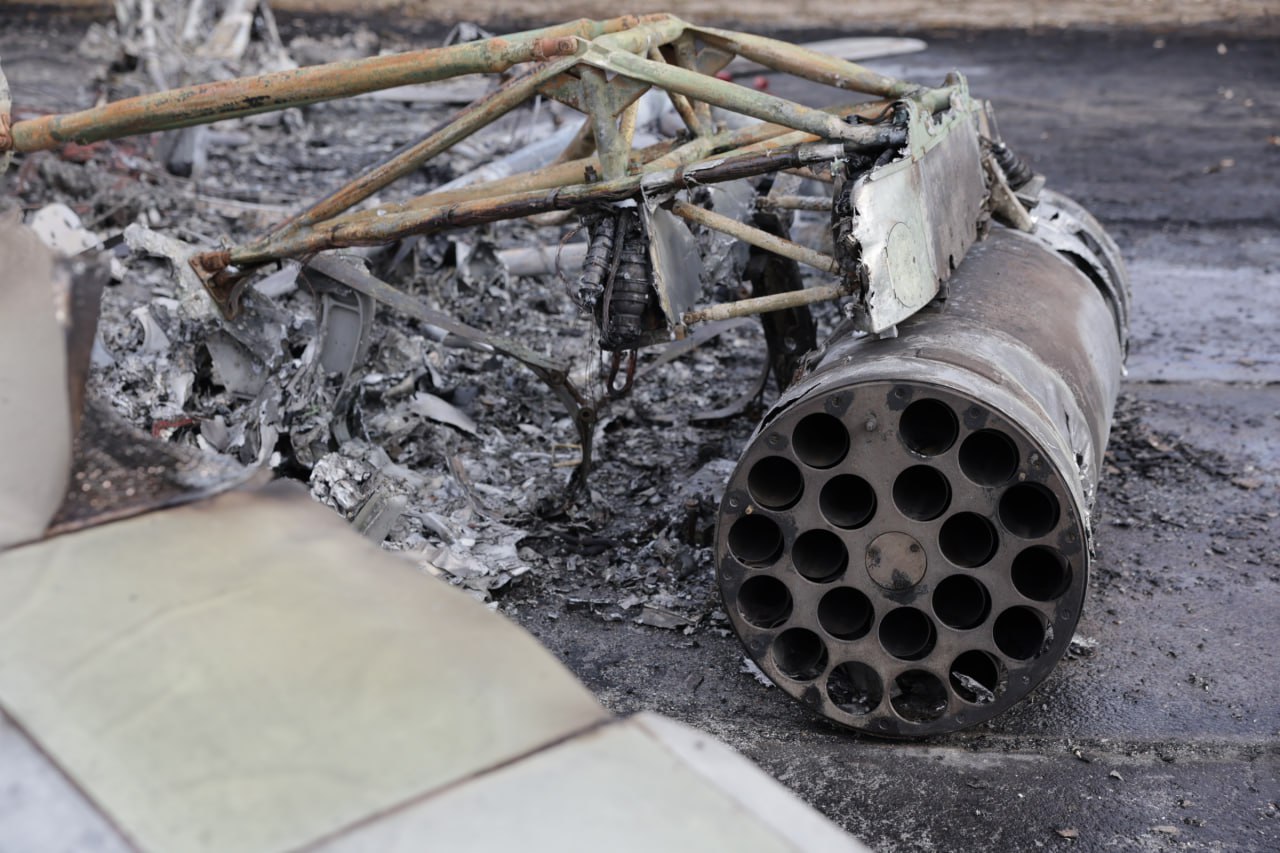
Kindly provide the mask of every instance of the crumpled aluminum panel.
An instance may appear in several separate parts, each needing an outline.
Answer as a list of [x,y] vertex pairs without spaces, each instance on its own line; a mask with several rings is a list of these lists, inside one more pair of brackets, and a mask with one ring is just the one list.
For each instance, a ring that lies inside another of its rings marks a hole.
[[885,332],[932,301],[977,238],[987,196],[977,129],[971,112],[973,103],[963,92],[953,98],[953,107],[938,120],[924,115],[909,101],[908,156],[877,168],[858,178],[851,192],[855,223],[850,236],[860,247],[862,289],[854,306],[856,328],[873,333]]
[[[671,328],[680,323],[683,313],[694,306],[701,292],[701,276],[703,264],[696,239],[683,220],[664,208],[641,205],[644,226],[649,237],[649,253],[653,271],[654,283],[662,309]],[[660,335],[660,340],[669,339],[670,334]]]

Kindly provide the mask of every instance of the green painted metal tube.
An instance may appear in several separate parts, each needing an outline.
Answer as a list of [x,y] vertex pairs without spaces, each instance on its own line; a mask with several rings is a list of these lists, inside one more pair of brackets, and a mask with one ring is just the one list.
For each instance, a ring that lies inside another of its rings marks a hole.
[[597,38],[608,33],[665,21],[667,15],[644,18],[627,17],[598,22],[585,20],[509,36],[439,48],[334,63],[198,85],[135,97],[73,114],[48,116],[16,123],[12,129],[14,149],[21,152],[51,149],[65,142],[88,142],[172,129],[277,110],[406,85],[432,82],[465,74],[502,72],[517,64],[570,54],[578,49],[577,38]]
[[541,85],[576,63],[576,58],[568,57],[548,63],[521,76],[463,109],[414,146],[390,158],[318,202],[305,212],[278,230],[283,231],[316,223],[342,212],[372,195],[392,182],[416,170],[429,160],[527,101]]
[[580,56],[584,63],[636,79],[745,115],[810,133],[823,138],[862,142],[876,137],[865,127],[847,124],[841,119],[823,111],[803,106],[787,100],[676,66],[656,62],[626,52],[603,50],[598,41]]

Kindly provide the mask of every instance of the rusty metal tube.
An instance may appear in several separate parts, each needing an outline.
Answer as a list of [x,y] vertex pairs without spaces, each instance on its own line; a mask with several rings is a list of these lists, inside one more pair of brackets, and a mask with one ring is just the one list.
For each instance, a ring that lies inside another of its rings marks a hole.
[[469,105],[443,123],[421,141],[394,155],[319,201],[295,219],[282,225],[278,230],[282,231],[317,222],[342,212],[377,192],[394,181],[416,170],[429,160],[527,101],[542,83],[565,70],[576,61],[572,58],[565,58],[538,67],[508,82],[500,88]]
[[[857,64],[772,38],[708,27],[696,27],[691,29],[714,46],[720,47],[772,69],[831,86],[891,98],[920,94],[928,90],[919,85],[887,77]],[[938,99],[945,96],[930,94],[927,107],[934,110],[939,106]]]
[[46,116],[17,123],[12,127],[13,147],[21,152],[49,149],[68,141],[84,143],[240,117],[406,85],[432,82],[465,74],[502,72],[517,64],[572,54],[578,49],[576,38],[594,38],[630,27],[644,26],[669,20],[664,14],[642,18],[619,18],[597,22],[584,19],[557,26],[452,46],[339,62],[193,86],[140,96],[67,115]]
[[672,212],[685,219],[732,236],[746,243],[828,273],[838,273],[839,265],[835,258],[741,222],[725,215],[677,199],[672,205]]
[[686,325],[723,320],[789,309],[825,301],[832,301],[848,295],[848,291],[840,285],[821,285],[787,292],[755,297],[715,305],[683,313],[682,320]]
[[[786,693],[838,723],[881,737],[917,737],[957,730],[991,719],[1030,694],[1065,653],[1083,604],[1090,557],[1090,515],[1121,376],[1123,331],[1113,320],[1127,314],[1127,289],[1101,282],[1108,264],[1123,278],[1119,257],[1111,255],[1093,268],[1082,267],[1055,224],[1043,220],[1035,235],[999,228],[972,248],[949,282],[949,295],[900,324],[897,337],[881,339],[844,332],[828,343],[818,364],[775,404],[750,442],[725,492],[717,535],[717,574],[727,613],[751,656]],[[1109,244],[1100,230],[1079,243]]]
[[584,63],[638,80],[745,115],[813,134],[822,138],[860,142],[866,138],[867,127],[848,124],[841,119],[822,110],[807,107],[784,99],[676,66],[656,62],[627,52],[602,50],[597,42],[580,56]]
[[[204,267],[217,269],[228,264],[248,266],[280,258],[298,256],[323,249],[378,244],[413,234],[428,233],[447,228],[475,225],[560,210],[569,210],[588,203],[618,201],[634,196],[638,192],[659,193],[701,184],[735,180],[815,162],[829,161],[843,156],[844,146],[837,144],[813,144],[772,152],[726,157],[661,172],[634,175],[598,183],[524,192],[502,197],[466,201],[439,208],[409,210],[381,215],[376,210],[351,213],[277,237],[260,245],[232,249],[223,257],[213,255],[199,256]],[[872,147],[901,143],[901,131],[894,128],[868,128],[877,131]]]

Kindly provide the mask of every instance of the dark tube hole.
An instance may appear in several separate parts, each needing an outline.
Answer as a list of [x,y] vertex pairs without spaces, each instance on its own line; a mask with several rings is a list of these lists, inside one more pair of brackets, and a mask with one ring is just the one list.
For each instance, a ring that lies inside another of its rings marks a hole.
[[959,566],[973,568],[987,563],[995,554],[997,547],[997,534],[994,526],[986,517],[970,512],[960,512],[952,516],[944,522],[939,532],[939,547],[944,556],[953,563]]
[[970,650],[958,656],[952,664],[949,671],[949,680],[953,689],[965,701],[976,704],[990,704],[1004,691],[1006,678],[1003,666],[988,653],[978,650]]
[[1029,608],[1021,607],[1013,607],[1000,614],[993,626],[993,639],[998,649],[1008,657],[1018,660],[1026,660],[1039,655],[1045,640],[1045,630],[1040,615]]
[[833,580],[844,572],[848,561],[848,552],[843,542],[837,534],[823,529],[814,529],[806,532],[798,536],[792,549],[792,560],[797,571],[807,579],[817,582]]
[[1042,546],[1035,546],[1021,551],[1012,562],[1012,580],[1015,587],[1023,596],[1038,601],[1051,601],[1063,595],[1070,587],[1072,579],[1071,567],[1067,560],[1054,549]]
[[876,507],[876,497],[874,491],[868,482],[861,477],[846,474],[837,476],[828,481],[821,491],[819,501],[820,509],[825,518],[835,526],[847,529],[854,529],[865,525],[873,517]]
[[828,655],[825,645],[816,633],[802,628],[791,628],[781,633],[772,643],[772,654],[774,662],[780,672],[792,679],[802,681],[811,680],[819,676],[826,667]]
[[988,618],[991,604],[989,593],[981,582],[974,578],[964,575],[952,575],[937,584],[932,599],[934,613],[942,623],[956,630],[968,630],[979,626]]
[[792,611],[793,604],[791,595],[785,584],[776,578],[766,575],[757,575],[746,580],[739,589],[737,603],[739,611],[745,621],[758,628],[767,629],[776,627],[786,622]]
[[879,629],[879,637],[881,644],[890,655],[905,660],[918,660],[927,656],[933,649],[936,639],[936,632],[931,619],[920,610],[909,607],[901,607],[890,612],[882,619]]
[[1049,489],[1039,483],[1020,483],[1009,488],[1001,498],[999,506],[1000,518],[1006,529],[1018,537],[1031,539],[1047,535],[1056,525],[1059,517],[1059,507],[1057,499]]
[[748,487],[752,497],[760,505],[773,509],[786,509],[798,501],[802,493],[804,482],[800,469],[790,461],[780,456],[771,456],[760,460],[753,465],[748,476]]
[[897,676],[894,680],[890,702],[896,713],[906,721],[920,723],[931,722],[942,717],[946,710],[948,699],[946,687],[938,677],[930,672],[919,670],[911,670]]
[[780,556],[783,545],[783,535],[777,524],[770,519],[758,513],[751,513],[743,516],[734,523],[728,534],[728,547],[736,558],[746,565],[758,566],[772,563]]
[[873,611],[871,602],[866,595],[856,589],[841,587],[826,593],[820,601],[817,612],[819,623],[829,635],[842,640],[855,640],[867,635],[873,620]]
[[899,433],[902,441],[909,450],[924,456],[935,456],[945,452],[954,444],[959,432],[958,420],[949,406],[935,399],[922,399],[908,405],[902,413],[899,425]]
[[883,699],[883,684],[878,674],[871,667],[859,662],[851,661],[839,665],[834,668],[827,681],[828,697],[837,708],[853,715],[864,715],[876,709]]
[[923,465],[910,467],[901,473],[894,482],[893,497],[895,503],[904,516],[917,521],[928,521],[936,518],[946,511],[950,501],[950,487],[945,477],[935,469]]
[[1016,473],[1019,463],[1019,455],[1016,445],[1006,434],[995,430],[985,429],[973,433],[962,442],[958,455],[959,464],[964,474],[976,484],[990,487],[1003,485],[1011,480]]
[[827,468],[833,466],[842,460],[848,452],[850,441],[848,431],[839,419],[826,413],[814,413],[803,418],[794,429],[792,437],[792,447],[797,457],[807,465],[817,468]]

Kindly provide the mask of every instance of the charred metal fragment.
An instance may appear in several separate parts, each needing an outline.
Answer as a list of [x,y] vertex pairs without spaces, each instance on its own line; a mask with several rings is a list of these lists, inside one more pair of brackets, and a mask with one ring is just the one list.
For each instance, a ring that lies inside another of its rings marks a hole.
[[657,316],[652,267],[648,250],[648,240],[635,209],[620,210],[610,269],[612,273],[605,285],[599,305],[599,321],[601,328],[601,348],[607,351],[634,350],[643,343],[644,332],[653,330],[660,321]]
[[648,237],[636,207],[609,208],[589,217],[588,226],[590,240],[577,293],[579,305],[594,316],[600,333],[600,348],[607,352],[631,351],[651,342],[648,334],[666,327],[657,303]]
[[997,164],[1003,172],[1011,189],[1016,191],[1027,185],[1034,178],[1034,173],[1026,161],[1015,153],[1004,142],[994,142],[990,147]]
[[[765,334],[770,368],[779,392],[784,391],[790,383],[801,361],[817,344],[817,329],[809,306],[802,305],[759,315]],[[765,296],[803,290],[798,262],[752,246],[744,278],[750,283],[752,296]],[[755,214],[754,223],[762,230],[784,239],[789,239],[789,230],[781,215],[771,211],[760,211]]]

